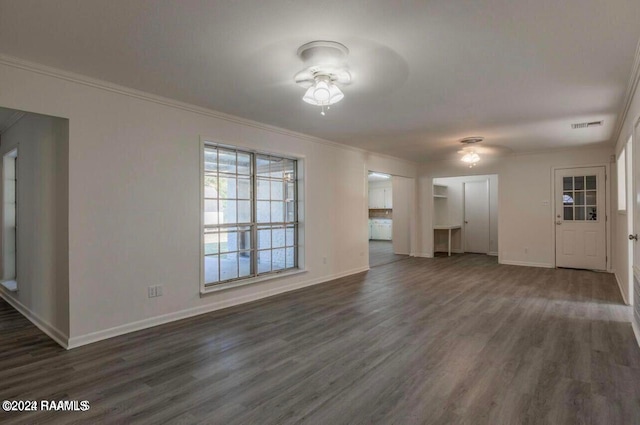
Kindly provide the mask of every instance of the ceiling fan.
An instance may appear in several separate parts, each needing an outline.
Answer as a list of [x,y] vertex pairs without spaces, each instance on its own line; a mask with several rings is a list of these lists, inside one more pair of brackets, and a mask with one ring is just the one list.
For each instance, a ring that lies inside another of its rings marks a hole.
[[298,49],[297,54],[304,62],[306,67],[294,75],[294,82],[307,90],[303,97],[303,101],[312,105],[321,106],[321,114],[325,116],[325,108],[329,109],[330,105],[337,103],[345,97],[339,86],[351,84],[351,76],[346,61],[349,51],[347,47],[340,43],[332,41],[314,41],[303,45]]

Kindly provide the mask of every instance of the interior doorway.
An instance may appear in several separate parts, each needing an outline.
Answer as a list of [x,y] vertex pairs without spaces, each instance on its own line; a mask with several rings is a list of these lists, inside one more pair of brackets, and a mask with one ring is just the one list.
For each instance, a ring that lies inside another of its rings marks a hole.
[[388,174],[372,171],[368,172],[368,218],[369,260],[370,267],[385,264],[394,261],[398,259],[394,253],[392,240],[393,232],[393,193],[392,176]]
[[397,176],[375,171],[369,171],[367,176],[368,190],[368,219],[369,263],[370,267],[386,264],[408,258],[411,252],[411,245],[412,241],[411,228],[414,213],[413,208],[415,183],[414,179]]
[[3,204],[0,214],[2,223],[0,230],[0,297],[34,323],[57,342],[64,346],[63,336],[69,334],[69,276],[68,272],[69,256],[69,119],[50,116],[0,107],[0,154],[2,158],[0,165],[3,183],[0,188]]
[[[640,265],[639,263],[634,263],[635,259],[634,251],[636,250],[634,237],[638,225],[637,216],[639,212],[635,204],[636,200],[634,193],[636,193],[633,170],[635,166],[634,161],[633,148],[635,137],[631,135],[621,153],[622,158],[618,158],[617,168],[618,174],[618,213],[623,209],[626,213],[626,224],[628,237],[626,238],[627,250],[627,274],[628,290],[627,303],[631,305],[634,304],[634,269]],[[622,209],[620,203],[620,199],[623,199],[624,204]],[[622,181],[619,180],[622,173]],[[640,126],[640,121],[637,122]],[[620,191],[624,192],[621,195]],[[621,217],[619,213],[618,217]]]
[[433,255],[445,255],[450,256],[457,253],[475,253],[498,256],[498,175],[480,175],[478,176],[466,176],[439,178],[433,178]]

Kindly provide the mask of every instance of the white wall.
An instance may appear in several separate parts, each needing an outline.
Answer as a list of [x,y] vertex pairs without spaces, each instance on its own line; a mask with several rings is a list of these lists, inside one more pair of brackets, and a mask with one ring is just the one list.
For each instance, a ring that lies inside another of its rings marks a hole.
[[[74,346],[163,322],[244,302],[368,269],[366,182],[368,169],[409,177],[417,176],[416,164],[335,145],[312,138],[77,76],[4,57],[0,61],[0,106],[69,118],[69,239],[70,345]],[[305,165],[305,244],[307,273],[200,296],[200,224],[199,149],[201,137],[254,149],[303,157]],[[164,296],[148,299],[146,290],[148,285],[164,285]]]
[[[421,166],[419,182],[420,200],[420,216],[424,218],[421,224],[423,236],[421,250],[422,255],[427,256],[433,251],[432,216],[430,205],[432,194],[432,179],[436,177],[448,177],[466,175],[476,175],[497,174],[500,183],[498,190],[498,232],[499,262],[506,264],[526,265],[545,267],[553,267],[555,263],[555,234],[553,222],[552,181],[552,167],[608,164],[613,149],[609,147],[597,147],[554,151],[550,152],[512,155],[499,158],[485,158],[471,170],[459,161],[443,161],[426,163]],[[607,185],[607,194],[611,193],[610,178]],[[611,200],[607,200],[608,208]]]
[[1,136],[0,157],[18,146],[17,191],[18,195],[17,268],[18,292],[2,291],[6,299],[59,341],[65,341],[69,334],[68,205],[68,120],[33,114],[27,114]]
[[[489,181],[489,235],[490,239],[489,244],[490,249],[489,254],[494,255],[498,254],[498,175],[479,175],[477,176],[469,176],[442,178],[434,178],[432,183],[440,185],[447,186],[447,199],[433,199],[434,205],[434,214],[435,224],[462,224],[464,220],[464,183],[475,181]],[[457,252],[463,252],[464,229],[460,232],[454,232],[456,237],[452,237],[452,249]],[[446,241],[440,241],[442,243],[434,244],[435,251],[447,251]],[[438,212],[437,203],[447,207]],[[439,218],[438,214],[443,214]]]

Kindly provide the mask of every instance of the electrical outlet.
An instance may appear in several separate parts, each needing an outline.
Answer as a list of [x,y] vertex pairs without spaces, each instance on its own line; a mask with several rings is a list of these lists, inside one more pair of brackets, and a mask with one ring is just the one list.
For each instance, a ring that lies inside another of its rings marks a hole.
[[157,285],[156,287],[155,285],[156,293],[156,297],[162,296],[163,294],[163,286],[161,285]]
[[323,264],[327,264],[327,257],[323,257]]
[[528,248],[525,247],[524,249],[524,253],[527,254],[528,254]]
[[156,287],[154,286],[149,286],[148,289],[148,298],[151,298],[156,297]]

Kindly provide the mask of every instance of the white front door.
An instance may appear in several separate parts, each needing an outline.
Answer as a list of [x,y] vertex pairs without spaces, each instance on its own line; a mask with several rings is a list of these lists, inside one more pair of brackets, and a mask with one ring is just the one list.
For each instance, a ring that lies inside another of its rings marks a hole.
[[465,252],[480,253],[489,254],[490,246],[490,242],[489,183],[488,179],[483,181],[467,182],[464,183],[464,224]]
[[556,266],[560,267],[599,270],[605,270],[607,266],[606,243],[605,176],[605,167],[598,167],[559,169],[555,170],[555,204]]

